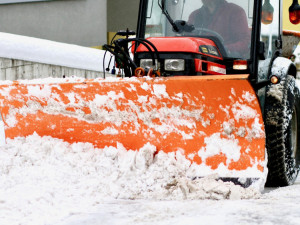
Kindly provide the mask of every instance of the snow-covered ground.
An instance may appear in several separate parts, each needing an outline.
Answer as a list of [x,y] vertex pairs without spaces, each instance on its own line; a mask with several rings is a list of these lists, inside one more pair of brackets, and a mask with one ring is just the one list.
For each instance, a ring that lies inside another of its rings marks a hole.
[[56,225],[101,225],[105,224],[114,225],[128,225],[132,224],[139,225],[186,225],[213,225],[220,224],[224,225],[233,224],[254,225],[258,224],[263,225],[280,225],[284,224],[295,225],[300,224],[299,206],[300,194],[300,180],[298,179],[295,185],[289,187],[276,189],[264,194],[259,199],[237,200],[224,200],[220,201],[210,200],[161,201],[147,200],[149,201],[141,200],[130,201],[120,200],[107,201],[100,203],[94,212],[76,214],[62,220]]
[[152,158],[153,146],[147,145],[138,152],[127,152],[121,145],[116,148],[94,149],[92,145],[85,143],[69,144],[61,140],[33,135],[26,138],[19,138],[8,141],[6,146],[0,148],[0,224],[19,225],[86,225],[159,224],[163,225],[172,224],[262,224],[300,224],[300,180],[298,179],[295,185],[289,187],[274,189],[266,189],[261,193],[255,189],[245,189],[239,186],[215,180],[214,176],[192,181],[184,177],[185,165],[175,160],[174,155],[159,154]]

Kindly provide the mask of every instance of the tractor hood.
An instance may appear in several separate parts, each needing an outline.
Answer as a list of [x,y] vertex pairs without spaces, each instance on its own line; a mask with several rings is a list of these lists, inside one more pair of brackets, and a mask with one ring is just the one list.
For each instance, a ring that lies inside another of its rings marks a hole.
[[[222,53],[222,48],[213,41],[213,36],[210,40],[210,38],[187,37],[186,37],[153,37],[146,39],[155,45],[156,49],[157,47],[158,52],[176,52],[191,53],[200,54],[219,59],[223,59],[223,56],[227,53],[223,52]],[[148,50],[145,46],[141,45],[137,48],[137,53],[142,52],[148,52]]]

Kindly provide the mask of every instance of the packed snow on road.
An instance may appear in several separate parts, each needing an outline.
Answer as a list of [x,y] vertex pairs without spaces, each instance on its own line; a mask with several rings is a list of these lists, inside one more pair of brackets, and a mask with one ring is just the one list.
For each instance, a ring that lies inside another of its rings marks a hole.
[[188,179],[185,174],[188,167],[185,160],[179,160],[181,155],[167,154],[161,152],[153,158],[154,147],[150,143],[138,151],[128,151],[121,146],[98,149],[87,143],[78,143],[70,144],[61,140],[48,137],[42,137],[34,134],[25,138],[17,138],[13,140],[8,140],[6,145],[0,148],[0,224],[40,225],[45,224],[61,225],[106,224],[248,224],[300,224],[299,204],[300,196],[300,179],[294,185],[289,187],[273,189],[266,189],[261,192],[254,188],[245,189],[231,183],[226,183],[217,180],[215,175],[195,180]]
[[[294,185],[287,187],[270,189],[259,186],[252,186],[248,188],[220,181],[215,174],[200,179],[192,179],[188,176],[191,165],[189,160],[182,156],[180,152],[166,154],[161,151],[155,155],[156,147],[148,143],[137,151],[129,151],[119,144],[115,147],[109,146],[103,149],[94,148],[91,143],[75,143],[71,144],[48,136],[41,137],[35,133],[27,137],[21,137],[13,139],[7,139],[5,145],[0,146],[0,224],[15,225],[124,225],[135,224],[148,225],[218,224],[300,224],[300,178]],[[89,62],[93,62],[88,68],[94,68],[104,55],[92,50],[88,50],[69,45],[65,47],[53,42],[49,43],[39,40],[28,39],[0,33],[0,46],[3,46],[0,56],[5,57],[18,57],[28,61],[28,56],[45,63],[54,63],[55,60],[79,64],[80,68],[84,68],[85,62],[79,62],[80,56],[75,59],[69,58],[76,51],[84,51],[90,57]],[[44,49],[49,50],[50,59],[45,61],[47,54]],[[102,67],[95,68],[100,72]]]

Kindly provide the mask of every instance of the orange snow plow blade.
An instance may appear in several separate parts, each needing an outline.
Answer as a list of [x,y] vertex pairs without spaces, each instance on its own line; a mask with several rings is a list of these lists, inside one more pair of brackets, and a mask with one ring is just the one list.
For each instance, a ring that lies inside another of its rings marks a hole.
[[251,170],[252,176],[256,177],[263,172],[265,159],[265,137],[262,116],[259,103],[247,75],[177,77],[167,78],[136,78],[97,80],[88,80],[73,82],[64,80],[60,83],[33,84],[18,82],[0,85],[0,108],[7,138],[32,135],[35,131],[40,136],[46,135],[62,139],[70,143],[79,142],[90,142],[96,147],[115,146],[120,142],[127,150],[137,150],[149,143],[157,147],[157,151],[163,151],[167,153],[180,151],[186,158],[202,167],[203,176],[214,171],[226,171],[225,176],[229,177],[247,171],[248,176]]

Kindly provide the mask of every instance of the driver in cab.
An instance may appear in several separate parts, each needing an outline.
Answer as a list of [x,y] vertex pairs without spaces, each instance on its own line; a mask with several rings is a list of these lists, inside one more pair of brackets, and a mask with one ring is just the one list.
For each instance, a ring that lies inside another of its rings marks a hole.
[[[193,25],[201,31],[201,29],[208,29],[216,32],[221,35],[224,41],[224,44],[228,52],[228,55],[234,57],[245,57],[249,51],[250,39],[251,34],[248,25],[246,14],[243,8],[233,3],[229,3],[225,0],[202,0],[203,6],[190,14],[188,23]],[[205,34],[208,36],[214,36],[208,32]]]

